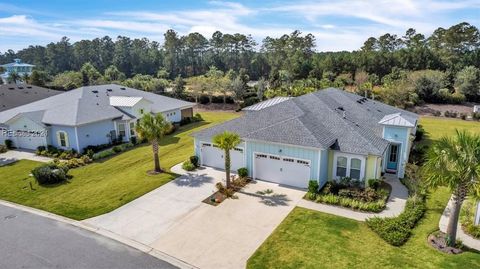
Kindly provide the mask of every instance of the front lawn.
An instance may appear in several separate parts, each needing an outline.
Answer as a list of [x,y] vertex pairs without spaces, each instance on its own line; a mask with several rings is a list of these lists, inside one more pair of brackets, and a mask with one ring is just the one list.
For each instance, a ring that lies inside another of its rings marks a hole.
[[295,208],[274,232],[255,253],[249,260],[247,268],[386,268],[480,268],[480,254],[469,252],[458,255],[449,255],[441,253],[429,246],[427,242],[427,237],[429,233],[437,229],[440,216],[450,196],[447,190],[442,188],[432,194],[427,203],[427,211],[424,217],[413,231],[413,235],[407,243],[401,247],[393,247],[381,239],[362,222],[301,208]]
[[[107,159],[69,171],[73,178],[70,182],[55,186],[40,186],[29,176],[30,170],[41,163],[23,160],[0,168],[0,199],[6,200],[44,210],[78,220],[85,219],[109,212],[170,181],[175,178],[175,174],[169,172],[157,175],[147,175],[146,171],[153,169],[153,155],[150,145],[145,145]],[[193,152],[193,138],[188,136],[193,132],[239,116],[239,113],[217,112],[203,112],[202,115],[205,121],[191,124],[182,127],[173,134],[165,137],[161,144],[160,151],[160,159],[161,167],[169,169],[173,166],[187,159]],[[33,189],[29,188],[31,182]]]

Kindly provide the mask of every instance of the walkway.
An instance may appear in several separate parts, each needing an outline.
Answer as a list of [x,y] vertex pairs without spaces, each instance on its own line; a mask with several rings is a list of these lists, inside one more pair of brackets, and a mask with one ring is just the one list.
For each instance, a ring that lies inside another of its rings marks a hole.
[[[476,250],[480,251],[480,240],[474,238],[469,235],[465,234],[462,229],[460,223],[459,224],[457,228],[457,239],[461,240],[464,245]],[[450,199],[440,219],[439,224],[440,231],[445,232],[446,232],[450,215],[451,209],[452,211],[452,206],[453,204],[452,199]]]
[[345,208],[342,207],[324,204],[302,199],[297,205],[301,207],[326,213],[360,221],[364,221],[369,218],[374,217],[393,217],[397,216],[402,213],[405,207],[406,201],[408,197],[408,191],[404,185],[393,175],[386,174],[386,182],[391,185],[392,191],[386,206],[386,209],[379,213],[366,213]]
[[17,150],[10,150],[5,153],[0,153],[0,166],[15,162],[15,161],[20,160],[29,160],[41,162],[48,162],[53,160],[52,158],[40,156],[36,155],[34,151],[19,149],[15,149]]

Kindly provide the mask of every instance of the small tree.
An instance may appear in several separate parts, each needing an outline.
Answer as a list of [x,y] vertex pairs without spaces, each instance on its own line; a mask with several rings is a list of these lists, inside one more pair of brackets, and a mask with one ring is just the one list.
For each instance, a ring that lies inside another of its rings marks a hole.
[[262,101],[264,97],[265,92],[267,88],[267,84],[268,84],[265,78],[261,77],[258,81],[256,86],[257,90],[257,96],[260,101]]
[[230,154],[230,150],[232,150],[241,142],[240,137],[238,134],[232,132],[226,131],[225,132],[218,134],[214,136],[213,141],[218,147],[224,150],[225,161],[226,183],[226,189],[230,188],[230,171],[231,165]]
[[477,134],[471,134],[464,131],[460,133],[457,129],[455,138],[444,137],[435,143],[430,149],[427,156],[427,160],[424,165],[425,180],[428,186],[435,188],[439,186],[448,186],[452,193],[453,205],[447,228],[447,240],[449,246],[454,246],[456,242],[456,234],[460,210],[462,205],[468,194],[473,194],[480,197],[480,136]]
[[159,143],[160,141],[168,130],[171,129],[171,123],[166,120],[161,113],[154,115],[146,113],[140,120],[137,124],[135,129],[138,135],[142,139],[146,139],[152,144],[152,148],[154,156],[154,171],[158,173],[162,172],[160,167],[159,154]]
[[183,78],[179,75],[175,80],[174,83],[173,92],[174,96],[179,97],[183,95],[185,88],[186,83],[185,82]]

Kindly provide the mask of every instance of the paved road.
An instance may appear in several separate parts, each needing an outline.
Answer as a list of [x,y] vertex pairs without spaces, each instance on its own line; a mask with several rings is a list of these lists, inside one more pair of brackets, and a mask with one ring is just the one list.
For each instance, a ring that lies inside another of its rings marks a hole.
[[0,268],[90,268],[105,268],[126,269],[155,268],[168,269],[177,267],[158,259],[115,241],[85,230],[60,222],[15,209],[0,205]]

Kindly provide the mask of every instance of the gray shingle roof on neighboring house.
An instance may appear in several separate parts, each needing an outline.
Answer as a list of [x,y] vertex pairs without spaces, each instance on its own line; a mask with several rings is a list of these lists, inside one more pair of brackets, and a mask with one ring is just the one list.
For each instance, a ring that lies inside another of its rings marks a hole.
[[8,110],[0,112],[0,123],[3,123],[21,113],[34,112],[42,115],[40,123],[58,125],[75,126],[109,119],[131,117],[132,116],[115,107],[110,105],[110,96],[121,96],[142,97],[151,102],[152,113],[159,113],[181,108],[191,107],[195,104],[180,100],[114,84],[106,84],[108,85],[87,86],[76,89]]
[[379,121],[387,115],[398,113],[416,123],[418,117],[416,114],[390,106],[385,104],[334,88],[329,88],[281,102],[258,111],[252,111],[239,118],[224,123],[195,133],[196,137],[208,139],[217,134],[226,130],[235,132],[245,139],[282,143],[301,146],[326,149],[331,147],[348,153],[382,155],[390,142],[382,138],[383,128]]
[[51,89],[41,87],[27,84],[5,84],[0,86],[0,112],[7,110],[39,100],[62,93],[62,91],[51,90]]

